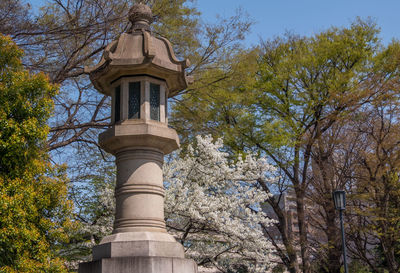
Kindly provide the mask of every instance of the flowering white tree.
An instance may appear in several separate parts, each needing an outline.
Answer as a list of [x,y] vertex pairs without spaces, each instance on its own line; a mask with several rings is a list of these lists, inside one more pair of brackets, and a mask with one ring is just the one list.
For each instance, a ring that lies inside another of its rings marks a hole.
[[260,204],[270,196],[258,188],[259,179],[272,181],[270,174],[274,172],[274,168],[266,162],[265,158],[259,158],[249,155],[244,158],[240,157],[234,160],[229,160],[229,154],[223,152],[223,142],[221,138],[214,142],[211,136],[202,137],[198,136],[194,145],[190,145],[186,155],[182,158],[175,158],[164,165],[164,179],[166,183],[166,216],[168,229],[185,247],[187,256],[196,260],[199,265],[216,267],[222,271],[236,270],[243,268],[253,272],[259,271],[264,273],[270,266],[273,245],[267,240],[262,231],[262,226],[267,227],[273,223],[260,208]]
[[[189,146],[186,154],[181,158],[175,155],[164,165],[164,178],[166,191],[165,216],[168,230],[184,245],[187,256],[196,260],[199,265],[206,267],[213,267],[225,272],[238,272],[243,268],[247,272],[265,272],[271,265],[271,259],[273,247],[262,231],[262,226],[268,227],[272,222],[259,207],[270,196],[258,188],[258,180],[263,179],[272,182],[274,169],[264,159],[249,155],[244,158],[229,159],[229,155],[223,151],[223,141],[219,139],[213,143],[211,136],[202,137],[198,136],[195,143]],[[86,248],[85,254],[104,236],[112,231],[113,213],[114,207],[113,182],[103,186],[95,195],[98,199],[90,201],[97,206],[90,205],[89,210],[94,210],[95,220],[83,222],[78,234],[93,234],[90,237],[86,236],[86,242],[77,244],[78,249]],[[79,260],[88,260],[87,255]],[[85,215],[92,215],[86,209]]]

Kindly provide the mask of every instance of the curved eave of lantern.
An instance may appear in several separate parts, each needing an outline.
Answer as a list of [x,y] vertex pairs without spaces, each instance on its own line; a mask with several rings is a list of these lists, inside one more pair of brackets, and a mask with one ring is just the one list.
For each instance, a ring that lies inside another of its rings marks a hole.
[[169,90],[168,97],[173,97],[180,91],[187,88],[188,82],[187,78],[185,74],[185,69],[190,65],[189,60],[179,61],[174,54],[171,43],[167,39],[160,37],[155,37],[145,30],[137,30],[131,33],[123,33],[118,40],[111,42],[105,49],[102,57],[99,63],[93,67],[85,67],[85,71],[89,76],[95,88],[104,94],[111,95],[111,84],[122,77],[130,77],[140,75],[146,75],[166,81]]

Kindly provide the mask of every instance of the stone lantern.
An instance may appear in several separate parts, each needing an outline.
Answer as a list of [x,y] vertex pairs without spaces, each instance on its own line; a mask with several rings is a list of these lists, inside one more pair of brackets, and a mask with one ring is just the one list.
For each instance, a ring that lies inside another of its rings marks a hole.
[[107,46],[98,65],[85,69],[96,89],[112,98],[112,127],[99,135],[99,142],[102,148],[116,157],[117,179],[115,191],[116,203],[115,219],[113,233],[102,240],[93,250],[93,261],[79,264],[79,273],[125,273],[129,272],[140,273],[193,273],[198,271],[194,260],[185,259],[183,246],[167,233],[164,218],[164,193],[162,168],[164,156],[179,147],[179,141],[176,131],[168,127],[167,110],[167,99],[187,87],[185,69],[189,64],[187,60],[179,61],[175,56],[170,42],[165,38],[153,36],[150,26],[152,16],[150,8],[143,4],[135,4],[129,12],[129,19],[132,24],[131,29]]

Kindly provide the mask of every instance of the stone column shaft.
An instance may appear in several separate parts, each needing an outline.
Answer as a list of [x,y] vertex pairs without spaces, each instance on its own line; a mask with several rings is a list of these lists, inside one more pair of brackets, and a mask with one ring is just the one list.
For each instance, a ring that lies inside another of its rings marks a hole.
[[165,193],[163,185],[163,176],[162,172],[163,158],[163,153],[155,149],[144,147],[132,148],[123,150],[116,153],[117,175],[117,183],[115,191],[116,203],[116,210],[114,228],[113,233],[150,231],[159,232],[166,232],[164,217],[164,201]]

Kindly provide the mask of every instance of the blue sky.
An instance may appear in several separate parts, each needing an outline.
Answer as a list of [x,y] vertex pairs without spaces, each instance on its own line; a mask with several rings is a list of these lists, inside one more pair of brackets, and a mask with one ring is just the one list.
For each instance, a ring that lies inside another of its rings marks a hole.
[[240,7],[248,13],[255,23],[252,29],[252,33],[246,38],[246,45],[257,44],[261,38],[266,39],[281,35],[287,31],[302,35],[312,35],[333,26],[348,26],[358,16],[365,18],[369,17],[373,18],[381,29],[381,37],[385,45],[394,38],[400,39],[400,0],[197,0],[197,4],[201,12],[203,13],[206,20],[214,20],[216,14],[227,16],[233,15],[236,9]]
[[[281,35],[287,31],[302,35],[312,35],[333,26],[348,26],[358,16],[365,18],[369,17],[373,18],[381,29],[381,36],[384,43],[386,44],[394,38],[400,39],[400,0],[196,0],[199,9],[203,14],[204,21],[214,22],[217,14],[225,17],[233,15],[237,8],[241,8],[248,13],[251,19],[255,22],[251,32],[246,39],[246,45],[257,44],[261,38],[264,40],[279,35]],[[45,0],[25,0],[36,7]]]

